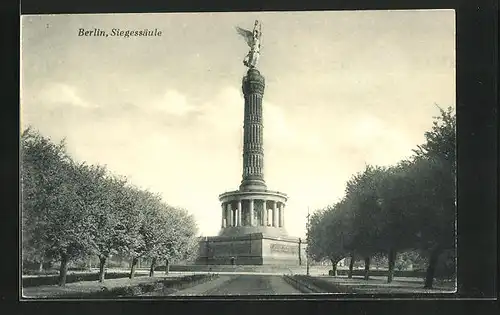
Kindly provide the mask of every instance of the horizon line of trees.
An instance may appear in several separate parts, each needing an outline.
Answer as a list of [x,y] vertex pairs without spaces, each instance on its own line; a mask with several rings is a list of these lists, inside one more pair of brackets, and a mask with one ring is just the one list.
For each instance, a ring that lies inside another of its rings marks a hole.
[[21,135],[20,155],[21,159],[20,172],[22,195],[22,262],[36,262],[42,267],[44,262],[60,261],[58,285],[65,285],[69,262],[85,259],[93,256],[99,258],[99,282],[104,281],[106,265],[112,255],[118,255],[131,259],[130,279],[134,277],[138,258],[144,258],[151,262],[149,275],[153,276],[157,261],[164,258],[167,274],[170,262],[174,260],[190,260],[197,252],[197,225],[193,216],[184,209],[176,208],[165,203],[159,195],[131,184],[127,178],[113,174],[104,166],[95,164],[79,163],[72,159],[67,152],[64,140],[57,144],[28,126]]
[[341,259],[350,258],[349,273],[351,279],[354,262],[360,259],[364,260],[365,270],[365,279],[369,278],[370,262],[372,258],[386,257],[388,264],[387,282],[392,282],[397,258],[425,260],[427,264],[424,287],[432,289],[439,258],[451,253],[451,266],[447,269],[455,276],[455,256],[456,182],[456,164],[455,145],[456,117],[451,107],[445,110],[439,108],[440,116],[434,118],[432,129],[425,133],[425,143],[416,147],[413,156],[392,166],[386,167],[367,165],[363,171],[353,175],[347,183],[344,197],[336,203],[313,213],[309,222],[308,235],[308,253],[313,260],[320,261],[326,259],[331,261],[334,274],[336,275],[336,265]]

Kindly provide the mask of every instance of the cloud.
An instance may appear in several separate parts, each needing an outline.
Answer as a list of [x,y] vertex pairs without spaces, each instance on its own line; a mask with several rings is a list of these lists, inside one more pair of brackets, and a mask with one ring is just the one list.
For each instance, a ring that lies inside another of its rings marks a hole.
[[56,82],[47,84],[41,91],[39,95],[41,101],[53,106],[65,105],[70,105],[83,108],[97,108],[97,105],[86,101],[81,97],[77,88],[69,84]]
[[209,131],[238,134],[237,130],[241,130],[243,122],[244,104],[243,98],[239,90],[233,87],[228,86],[220,89],[218,92],[212,94],[213,96],[206,101],[202,102],[200,108],[200,114],[198,122],[211,129]]
[[[219,135],[234,145],[238,143],[242,144],[244,113],[244,99],[240,90],[231,86],[220,88],[218,92],[212,94],[213,98],[198,105],[185,103],[186,97],[179,97],[179,105],[184,108],[188,108],[193,112],[197,112],[196,125],[192,128],[201,130],[205,136],[214,135]],[[286,146],[299,144],[300,139],[297,138],[296,131],[290,127],[287,116],[282,108],[274,104],[263,100],[264,141],[265,145],[280,146]],[[188,131],[192,132],[195,130],[191,129]]]
[[159,98],[152,101],[151,108],[154,110],[165,113],[169,115],[179,116],[183,116],[188,114],[196,110],[196,106],[188,103],[186,96],[176,90],[169,89]]
[[358,113],[356,118],[353,118],[348,127],[344,127],[347,132],[341,137],[337,143],[337,148],[341,151],[344,158],[350,161],[351,165],[363,163],[382,165],[388,165],[396,163],[402,159],[410,156],[415,145],[414,141],[411,141],[409,135],[405,133],[405,130],[401,130],[387,122],[374,115]]
[[279,143],[286,140],[288,144],[293,139],[295,134],[294,130],[290,128],[289,124],[287,123],[287,119],[284,112],[281,107],[276,106],[272,103],[264,101],[263,104],[263,114],[264,132],[266,141],[269,141]]
[[387,133],[386,127],[382,121],[378,118],[372,115],[362,115],[358,120],[353,123],[353,131],[352,136],[354,137],[353,142],[363,145],[368,142],[372,142],[374,139],[378,138],[385,133]]

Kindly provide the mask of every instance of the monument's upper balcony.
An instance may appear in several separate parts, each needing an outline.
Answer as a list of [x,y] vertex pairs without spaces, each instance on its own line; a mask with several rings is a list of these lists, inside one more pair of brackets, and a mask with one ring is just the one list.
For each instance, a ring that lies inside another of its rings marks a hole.
[[264,189],[265,190],[257,189],[250,189],[246,190],[240,190],[225,192],[219,195],[219,199],[221,202],[225,202],[241,200],[255,199],[270,200],[274,200],[285,203],[288,199],[288,195],[282,192]]

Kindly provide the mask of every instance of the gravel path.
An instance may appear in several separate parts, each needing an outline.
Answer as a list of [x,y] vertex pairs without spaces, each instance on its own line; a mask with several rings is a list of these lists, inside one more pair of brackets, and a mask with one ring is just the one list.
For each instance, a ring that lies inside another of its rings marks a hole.
[[174,296],[186,296],[201,295],[205,295],[204,293],[208,291],[213,290],[218,287],[223,285],[227,282],[238,276],[224,275],[220,275],[218,278],[186,289],[178,291],[169,295]]
[[189,295],[201,295],[205,296],[210,295],[268,295],[291,294],[301,294],[301,292],[295,289],[283,280],[282,276],[274,275],[255,275],[240,275],[228,276],[222,275],[216,280],[193,287],[189,289],[176,292],[174,295],[180,296]]

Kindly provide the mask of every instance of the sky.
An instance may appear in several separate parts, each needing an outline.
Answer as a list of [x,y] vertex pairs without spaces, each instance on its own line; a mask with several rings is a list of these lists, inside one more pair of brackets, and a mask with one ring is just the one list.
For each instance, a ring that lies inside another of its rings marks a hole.
[[[433,117],[439,114],[438,107],[455,106],[455,16],[453,9],[426,11],[345,11],[133,14],[98,14],[21,16],[21,127],[25,128],[30,125],[56,142],[66,138],[68,152],[76,160],[105,165],[115,174],[127,176],[131,183],[161,194],[166,203],[184,208],[194,215],[202,236],[217,235],[222,220],[218,194],[238,189],[242,174],[242,135],[244,102],[241,90],[241,80],[246,71],[242,62],[249,47],[235,30],[236,26],[251,29],[256,18],[262,22],[262,48],[258,68],[266,80],[263,108],[265,162],[264,173],[268,188],[289,194],[285,219],[286,230],[293,236],[304,236],[307,211],[325,207],[343,198],[346,181],[354,174],[364,169],[366,164],[391,165],[411,155],[414,148],[425,141],[424,132],[431,128]],[[86,30],[102,29],[109,33],[114,28],[125,30],[159,29],[163,35],[154,37],[112,37],[78,36],[80,27]]]

